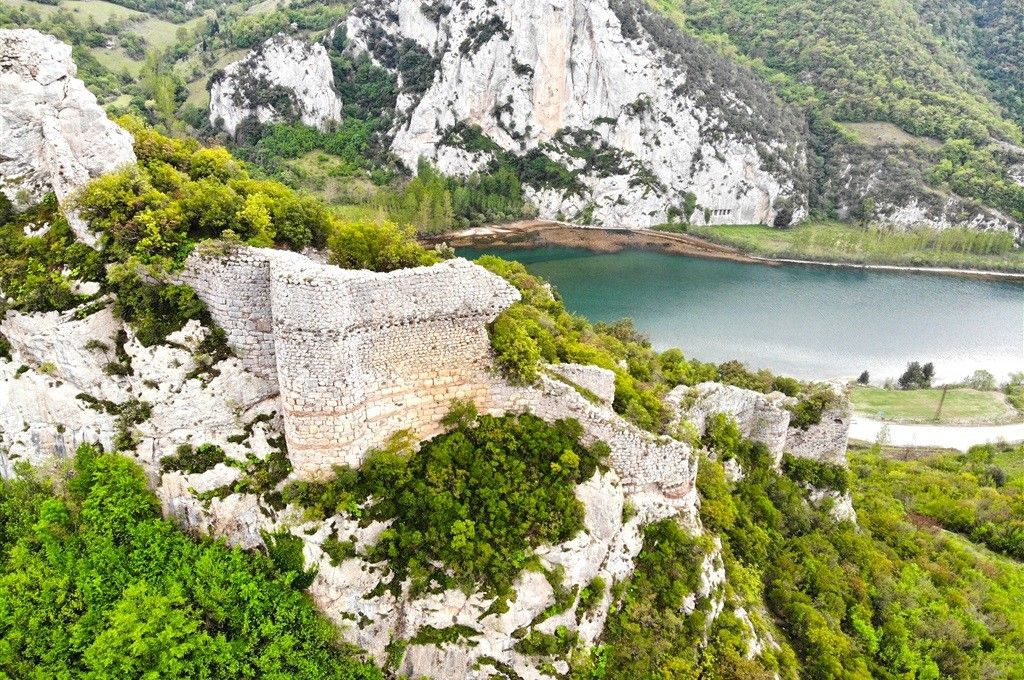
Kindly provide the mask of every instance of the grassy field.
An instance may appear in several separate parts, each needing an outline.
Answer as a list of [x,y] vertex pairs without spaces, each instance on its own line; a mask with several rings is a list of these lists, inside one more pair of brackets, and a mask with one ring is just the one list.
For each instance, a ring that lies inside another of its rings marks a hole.
[[1001,392],[984,392],[963,388],[950,389],[943,404],[940,420],[936,422],[935,417],[942,395],[942,389],[892,390],[870,387],[854,387],[849,394],[855,411],[864,415],[897,422],[927,423],[932,422],[970,424],[990,424],[1021,421],[1022,415],[1006,402]]
[[791,228],[781,229],[759,225],[691,226],[689,233],[759,256],[868,264],[884,264],[908,266],[938,266],[1018,272],[1024,271],[1024,252],[1013,250],[1006,235],[954,228],[946,231],[920,230],[898,232],[868,228],[832,221],[808,222]]

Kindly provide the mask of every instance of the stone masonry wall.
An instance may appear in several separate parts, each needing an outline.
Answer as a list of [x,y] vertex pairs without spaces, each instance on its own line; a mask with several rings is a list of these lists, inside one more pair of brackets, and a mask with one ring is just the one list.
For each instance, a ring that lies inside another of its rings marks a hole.
[[[481,412],[497,413],[529,411],[549,420],[576,418],[584,427],[587,440],[603,440],[611,447],[611,464],[629,491],[661,491],[683,510],[696,511],[696,460],[687,444],[642,431],[613,412],[608,403],[592,403],[572,386],[545,375],[537,386],[511,386],[495,372],[487,326],[504,309],[520,298],[517,290],[501,278],[463,259],[451,260],[432,267],[408,269],[386,274],[347,270],[320,264],[296,253],[242,247],[223,254],[193,254],[181,279],[193,285],[247,366],[255,372],[274,370],[280,392],[290,457],[297,475],[308,478],[329,475],[334,464],[358,465],[370,448],[383,445],[396,433],[407,429],[417,441],[441,433],[440,422],[455,399],[473,401]],[[607,402],[613,395],[613,374],[594,367],[567,365],[558,368],[584,381]]]
[[238,249],[220,257],[205,257],[197,251],[191,255],[181,280],[194,288],[207,307],[214,322],[226,331],[228,344],[238,355],[247,369],[262,377],[276,380],[277,373],[270,293],[270,258],[254,249]]
[[838,408],[823,412],[820,423],[809,427],[805,430],[790,428],[786,444],[786,451],[797,457],[813,459],[822,462],[845,465],[851,419],[847,408]]
[[280,390],[290,457],[298,475],[311,477],[330,474],[333,464],[358,464],[368,449],[385,444],[394,433],[407,429],[418,439],[439,433],[439,422],[455,399],[472,400],[485,409],[489,407],[491,352],[486,326],[520,295],[509,283],[461,258],[427,268],[408,269],[386,274],[350,270],[319,264],[299,254],[266,249],[236,248],[220,257],[194,253],[181,280],[193,285],[247,367],[259,374],[273,373]]

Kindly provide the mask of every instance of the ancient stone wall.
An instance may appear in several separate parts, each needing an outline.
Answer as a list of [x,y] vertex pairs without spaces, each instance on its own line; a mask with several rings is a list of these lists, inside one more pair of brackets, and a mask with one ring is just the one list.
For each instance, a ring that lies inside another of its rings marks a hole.
[[586,440],[602,440],[611,448],[610,463],[622,480],[624,486],[628,492],[659,491],[680,502],[682,512],[694,510],[696,500],[695,487],[697,461],[688,444],[668,437],[657,437],[636,427],[605,406],[591,402],[569,385],[543,375],[537,386],[515,387],[496,379],[490,391],[491,407],[495,412],[528,411],[548,421],[572,418],[578,420],[583,426]]
[[348,270],[320,264],[298,254],[265,249],[236,248],[224,254],[193,254],[181,279],[191,284],[207,305],[215,322],[226,330],[229,343],[250,370],[261,375],[274,374],[280,390],[290,457],[298,474],[309,477],[330,474],[333,464],[359,464],[368,449],[385,444],[394,433],[407,429],[417,440],[439,433],[439,424],[454,399],[471,400],[489,409],[492,361],[487,325],[519,295],[506,281],[460,258],[431,267],[408,269],[386,274]]
[[569,364],[552,364],[547,366],[548,371],[582,389],[597,399],[606,406],[612,406],[615,394],[615,375],[613,371],[593,365]]
[[851,419],[847,409],[843,407],[825,411],[822,415],[820,423],[809,427],[805,430],[790,428],[786,443],[786,452],[799,457],[817,460],[822,462],[845,465]]
[[181,280],[194,288],[207,307],[214,322],[226,332],[228,343],[249,370],[262,377],[276,380],[277,373],[270,293],[270,258],[264,251],[246,248],[233,250],[221,256],[204,255],[198,251],[191,255]]
[[416,441],[437,435],[453,400],[470,400],[484,413],[529,411],[549,420],[575,418],[583,424],[588,440],[604,440],[611,448],[611,463],[629,491],[660,490],[683,506],[695,506],[696,463],[688,444],[642,431],[613,412],[614,374],[596,367],[561,365],[556,368],[599,396],[597,404],[569,384],[544,376],[538,386],[511,386],[495,372],[487,326],[500,312],[519,298],[518,291],[501,278],[465,260],[455,259],[432,267],[408,269],[386,274],[347,270],[317,263],[297,253],[242,247],[223,253],[195,253],[181,279],[193,285],[245,364],[255,372],[274,371],[280,393],[290,457],[297,474],[306,478],[329,475],[334,464],[358,465],[370,448],[386,444],[393,435],[407,429]]
[[766,445],[779,464],[784,453],[831,463],[845,464],[850,418],[845,406],[823,412],[820,423],[805,429],[790,427],[791,413],[785,406],[795,403],[795,399],[779,393],[765,394],[738,387],[709,382],[692,387],[678,386],[667,395],[666,400],[676,411],[676,422],[686,420],[693,424],[699,434],[704,434],[708,417],[719,412],[734,417],[743,436]]
[[778,464],[787,446],[787,431],[791,415],[785,407],[787,397],[781,393],[765,394],[733,386],[710,382],[705,382],[694,387],[680,386],[674,389],[667,395],[666,400],[676,411],[676,420],[686,420],[693,424],[699,434],[703,434],[709,417],[719,412],[734,417],[743,436],[766,445]]

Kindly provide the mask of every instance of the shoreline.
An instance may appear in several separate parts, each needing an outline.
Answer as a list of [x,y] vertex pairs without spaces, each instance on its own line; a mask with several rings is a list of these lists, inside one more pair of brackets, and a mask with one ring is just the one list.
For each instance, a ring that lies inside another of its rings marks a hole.
[[942,266],[856,263],[852,262],[759,256],[695,235],[649,229],[620,229],[601,227],[589,227],[548,220],[527,220],[503,224],[472,228],[424,239],[426,243],[435,244],[444,242],[453,247],[497,247],[538,248],[548,246],[575,247],[598,253],[616,253],[629,248],[662,252],[670,254],[731,261],[744,264],[757,264],[774,267],[792,265],[853,269],[960,277],[967,278],[1024,282],[1024,272],[1011,272]]

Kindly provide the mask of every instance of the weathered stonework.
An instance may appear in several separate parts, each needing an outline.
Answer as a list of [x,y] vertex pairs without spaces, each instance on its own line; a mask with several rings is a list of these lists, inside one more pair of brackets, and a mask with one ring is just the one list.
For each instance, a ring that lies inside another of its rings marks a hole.
[[596,398],[602,405],[611,406],[615,396],[615,375],[613,371],[592,365],[572,364],[552,364],[547,367],[548,371],[580,388]]
[[518,292],[503,279],[463,259],[385,274],[348,270],[321,264],[296,253],[241,247],[225,253],[193,253],[182,279],[193,285],[247,368],[278,384],[290,457],[297,474],[306,478],[329,475],[334,464],[358,465],[369,449],[383,445],[396,433],[407,430],[418,441],[437,435],[453,400],[471,400],[482,412],[497,413],[529,411],[549,420],[575,418],[583,424],[588,440],[602,439],[612,448],[611,462],[628,491],[659,490],[689,510],[695,505],[694,483],[697,465],[687,444],[668,438],[657,438],[631,425],[609,408],[614,395],[614,374],[598,367],[569,365],[549,367],[598,397],[596,403],[568,383],[546,376],[535,386],[511,386],[495,372],[487,326],[501,311],[520,298]]
[[290,456],[297,473],[304,476],[328,475],[335,464],[358,464],[368,449],[383,445],[397,432],[407,430],[419,440],[440,433],[440,422],[454,400],[471,400],[487,408],[491,402],[491,354],[487,325],[520,295],[508,282],[461,258],[427,268],[408,269],[386,274],[350,270],[319,264],[299,254],[265,249],[239,248],[218,259],[194,253],[183,278],[194,286],[248,368],[265,376],[273,369],[280,389]]
[[779,462],[787,445],[787,432],[791,415],[785,407],[787,397],[781,393],[765,394],[733,386],[710,382],[706,382],[693,387],[680,386],[672,390],[666,397],[666,402],[677,410],[677,420],[686,420],[693,424],[698,433],[702,434],[706,428],[708,418],[718,412],[734,417],[742,434],[747,438],[765,444]]
[[834,464],[845,465],[851,419],[847,408],[841,407],[825,411],[822,415],[820,423],[804,429],[790,428],[786,444],[786,452],[798,457],[808,458]]
[[743,436],[766,445],[779,464],[784,453],[831,463],[845,464],[850,418],[846,408],[840,407],[823,412],[820,423],[805,429],[790,427],[791,413],[786,407],[797,401],[778,392],[766,395],[755,391],[708,381],[694,387],[678,386],[667,395],[666,402],[676,409],[676,422],[688,421],[694,425],[698,434],[704,434],[709,416],[718,413],[723,413],[735,419]]

